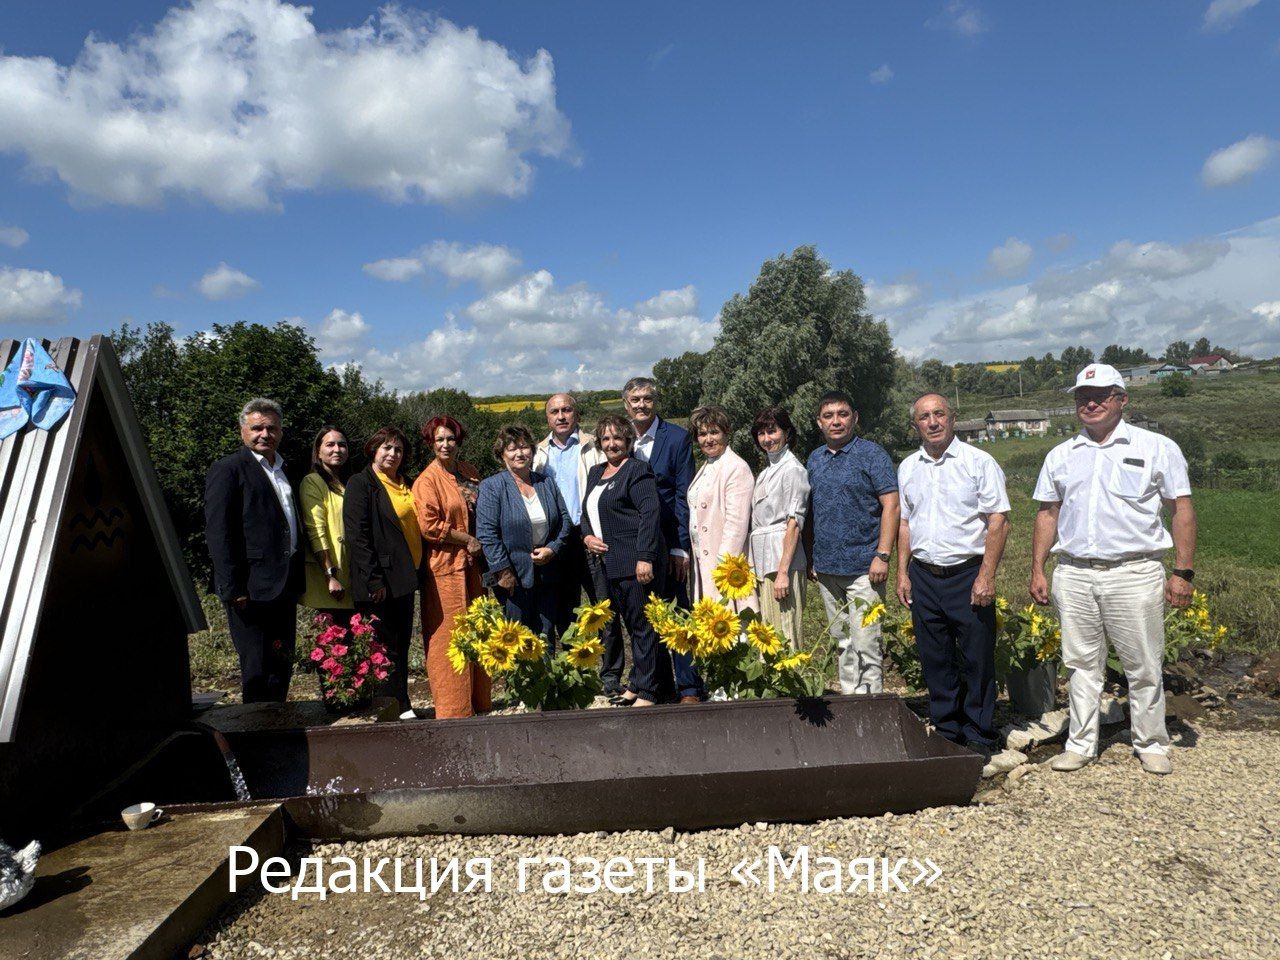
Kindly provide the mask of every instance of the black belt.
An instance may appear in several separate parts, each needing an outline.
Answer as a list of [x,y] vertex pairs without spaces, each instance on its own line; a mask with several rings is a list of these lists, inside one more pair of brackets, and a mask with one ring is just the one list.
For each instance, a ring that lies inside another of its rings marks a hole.
[[911,563],[918,565],[936,577],[945,578],[956,575],[980,565],[983,558],[979,556],[974,556],[958,564],[949,566],[942,566],[925,562],[915,558],[911,558]]

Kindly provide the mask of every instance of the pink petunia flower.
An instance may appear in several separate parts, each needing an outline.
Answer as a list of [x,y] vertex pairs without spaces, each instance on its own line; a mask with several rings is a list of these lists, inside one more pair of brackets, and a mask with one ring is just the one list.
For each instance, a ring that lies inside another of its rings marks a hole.
[[326,658],[326,653],[321,647],[314,647],[310,654],[310,659],[315,662],[319,662]]
[[346,655],[349,649],[347,645],[339,643],[336,643],[331,646],[330,651],[334,657],[340,657]]
[[352,686],[353,690],[358,689],[363,685],[364,681],[364,677],[356,677],[352,682]]
[[374,651],[370,657],[370,661],[375,665],[383,665],[389,662],[389,660],[381,651]]
[[388,671],[383,668],[376,668],[373,672],[376,679],[380,680],[385,680],[388,675]]

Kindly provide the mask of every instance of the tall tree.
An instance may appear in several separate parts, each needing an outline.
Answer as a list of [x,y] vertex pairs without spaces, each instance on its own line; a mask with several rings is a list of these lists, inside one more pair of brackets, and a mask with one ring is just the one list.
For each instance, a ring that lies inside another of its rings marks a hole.
[[1166,347],[1164,359],[1170,362],[1184,364],[1189,360],[1192,355],[1192,349],[1190,344],[1184,340],[1177,340],[1172,342]]
[[1206,337],[1202,336],[1195,341],[1191,348],[1191,356],[1202,356],[1207,355],[1213,352],[1210,340]]
[[1068,378],[1074,378],[1081,369],[1094,361],[1094,354],[1092,350],[1083,346],[1066,347],[1062,352],[1060,361],[1063,372]]
[[787,406],[797,427],[801,455],[819,442],[814,416],[818,397],[837,388],[851,394],[866,433],[879,429],[895,379],[895,357],[888,327],[868,314],[862,281],[850,270],[833,271],[812,246],[801,246],[792,253],[765,262],[746,296],[735,294],[721,309],[721,331],[708,355],[704,373],[703,401],[724,405],[735,425],[734,448],[756,458],[748,430],[756,411],[769,404]]
[[697,405],[702,392],[702,377],[707,355],[693,351],[687,351],[679,356],[661,359],[654,364],[653,375],[658,384],[661,397],[661,409],[665,415],[673,417],[687,417]]
[[1104,349],[1100,357],[1100,362],[1119,367],[1127,367],[1149,362],[1151,358],[1144,349],[1137,347],[1130,348],[1115,344],[1111,344]]

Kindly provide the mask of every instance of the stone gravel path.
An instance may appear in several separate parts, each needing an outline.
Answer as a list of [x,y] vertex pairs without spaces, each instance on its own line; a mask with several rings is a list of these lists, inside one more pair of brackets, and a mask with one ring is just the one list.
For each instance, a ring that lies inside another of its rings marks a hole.
[[[411,895],[362,894],[319,897],[256,894],[242,899],[205,932],[193,954],[213,958],[272,957],[697,958],[1029,958],[1279,958],[1280,947],[1280,731],[1228,731],[1209,726],[1183,729],[1173,754],[1173,777],[1143,775],[1126,744],[1117,740],[1094,765],[1074,774],[1055,774],[1042,763],[1019,768],[972,807],[932,809],[918,814],[682,834],[637,832],[545,838],[447,836],[319,845],[306,853],[329,857],[493,857],[494,892],[433,896],[423,903]],[[827,894],[743,887],[728,876],[742,857],[764,856],[770,844],[790,853],[807,844],[813,856],[927,858],[942,868],[938,880],[903,892]],[[707,860],[706,893],[576,894],[515,893],[515,865],[520,856],[657,856]]]

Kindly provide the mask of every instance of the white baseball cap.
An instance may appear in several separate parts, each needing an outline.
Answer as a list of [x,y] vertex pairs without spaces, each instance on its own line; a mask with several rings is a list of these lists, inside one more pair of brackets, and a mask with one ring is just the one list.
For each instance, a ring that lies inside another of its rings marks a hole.
[[1091,363],[1083,368],[1077,376],[1075,384],[1064,391],[1070,393],[1080,388],[1089,387],[1113,387],[1125,390],[1125,381],[1117,369],[1110,365],[1101,363]]

